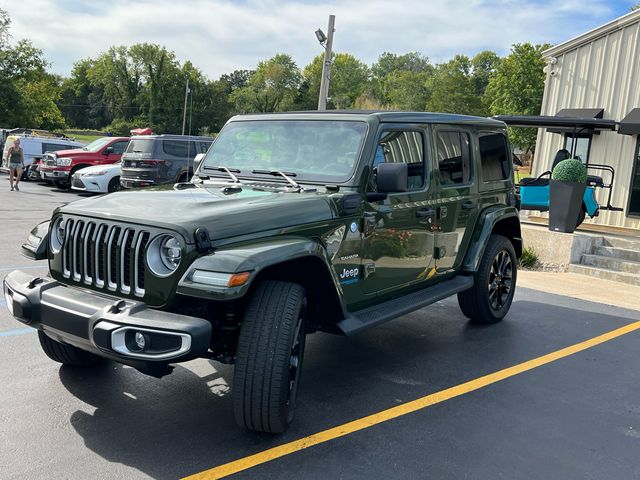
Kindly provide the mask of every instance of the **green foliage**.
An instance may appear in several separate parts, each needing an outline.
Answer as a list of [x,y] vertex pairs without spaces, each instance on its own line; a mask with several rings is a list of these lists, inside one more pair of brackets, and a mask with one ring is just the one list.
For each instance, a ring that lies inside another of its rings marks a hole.
[[371,67],[370,97],[376,97],[380,104],[386,107],[401,110],[424,110],[429,94],[428,80],[433,76],[435,70],[427,58],[416,52],[412,52],[402,55],[384,52]]
[[537,253],[532,247],[524,246],[522,250],[522,254],[519,260],[519,266],[523,268],[532,268],[536,266],[539,262],[539,258]]
[[[149,126],[149,122],[147,118],[143,116],[133,119],[129,120],[121,119],[117,119],[112,122],[104,128],[104,132],[113,134],[115,136],[130,136],[130,130],[138,128],[145,128]],[[159,132],[154,130],[154,133],[161,133]]]
[[290,55],[284,54],[278,54],[270,59],[259,63],[256,70],[248,81],[246,86],[235,90],[230,97],[239,111],[243,113],[254,112],[272,112],[288,110],[293,105],[295,96],[301,82],[301,76],[296,64]]
[[[550,44],[536,45],[526,43],[513,45],[511,53],[499,63],[494,74],[490,77],[485,96],[485,103],[490,106],[491,114],[530,115],[539,115],[541,109],[545,77],[544,68],[545,64],[542,55],[543,51],[550,48]],[[537,134],[535,129],[515,129],[510,129],[509,135],[513,144],[527,151],[532,151],[535,145]]]
[[44,58],[42,51],[36,48],[27,40],[20,40],[12,46],[10,42],[10,35],[9,30],[11,21],[7,12],[0,8],[0,117],[4,126],[22,126],[35,128],[56,129],[65,127],[65,122],[56,104],[60,96],[59,87],[59,79],[46,72],[47,63]]
[[553,169],[551,178],[555,180],[567,182],[586,183],[587,173],[587,169],[579,159],[568,159],[560,162]]
[[430,82],[430,98],[426,105],[426,110],[431,111],[475,115],[485,115],[484,107],[481,98],[476,94],[473,81],[471,60],[466,55],[456,55],[451,61],[437,66],[436,71]]
[[[344,53],[334,53],[330,79],[328,108],[344,109],[351,108],[358,97],[360,97],[367,88],[369,73],[368,67],[352,55]],[[310,64],[303,69],[304,91],[298,101],[298,106],[308,109],[313,109],[317,108],[324,59],[324,54],[315,56]]]

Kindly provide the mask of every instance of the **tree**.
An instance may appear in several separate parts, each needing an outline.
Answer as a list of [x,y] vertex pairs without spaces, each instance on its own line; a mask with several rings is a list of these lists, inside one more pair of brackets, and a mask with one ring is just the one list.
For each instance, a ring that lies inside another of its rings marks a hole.
[[426,106],[428,111],[475,115],[484,115],[483,107],[481,99],[476,93],[472,77],[472,62],[466,55],[456,55],[451,61],[438,65],[430,83],[431,94]]
[[47,73],[46,69],[48,65],[43,56],[42,51],[36,48],[27,40],[19,40],[13,47],[10,42],[10,18],[7,12],[0,8],[0,117],[7,126],[19,126],[54,129],[65,127],[64,120],[56,104],[60,95],[59,82],[57,78]]
[[[545,77],[544,69],[545,63],[541,53],[550,47],[550,44],[536,45],[525,43],[513,45],[510,54],[499,63],[494,74],[490,78],[486,91],[485,103],[490,105],[491,114],[532,115],[539,115],[541,110]],[[510,129],[510,137],[513,144],[527,151],[533,150],[536,140],[537,133],[535,129]]]
[[[351,108],[356,100],[366,90],[369,74],[368,66],[349,53],[333,53],[332,58],[332,63],[329,87],[329,97],[328,106],[332,108],[343,109]],[[309,109],[315,109],[318,103],[321,79],[324,60],[324,54],[315,56],[310,64],[303,69],[303,77],[307,88],[305,93],[306,99],[305,106]]]
[[220,77],[219,82],[226,84],[229,92],[230,93],[235,90],[246,86],[248,82],[251,77],[255,72],[255,70],[236,70],[228,74],[224,74]]
[[297,66],[289,54],[278,54],[272,58],[259,63],[256,70],[248,81],[246,86],[237,89],[231,94],[231,98],[240,112],[271,112],[287,110],[292,105],[301,81],[301,76]]
[[394,108],[423,110],[429,95],[428,80],[433,76],[435,69],[426,57],[417,52],[412,52],[400,55],[384,52],[371,67],[371,94],[383,105]]

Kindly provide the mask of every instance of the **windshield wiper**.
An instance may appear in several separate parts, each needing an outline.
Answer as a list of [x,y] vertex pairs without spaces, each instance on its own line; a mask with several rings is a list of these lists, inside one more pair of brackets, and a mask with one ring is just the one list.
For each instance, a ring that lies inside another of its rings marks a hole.
[[233,183],[241,183],[239,179],[233,174],[235,173],[241,173],[241,170],[240,170],[236,168],[228,168],[224,166],[213,166],[215,167],[204,166],[203,169],[206,170],[211,170],[223,172],[227,173],[231,178]]
[[284,172],[277,170],[263,170],[257,169],[252,171],[253,174],[266,174],[274,176],[280,176],[284,178],[288,183],[299,191],[304,191],[305,189],[296,182],[290,177],[298,175],[293,172]]

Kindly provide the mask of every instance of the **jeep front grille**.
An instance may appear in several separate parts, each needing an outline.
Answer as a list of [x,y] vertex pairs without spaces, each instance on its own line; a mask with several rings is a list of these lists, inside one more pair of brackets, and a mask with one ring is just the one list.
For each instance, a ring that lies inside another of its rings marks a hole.
[[63,276],[74,281],[120,293],[144,296],[145,253],[151,232],[130,227],[67,218],[65,222],[65,235],[62,253]]

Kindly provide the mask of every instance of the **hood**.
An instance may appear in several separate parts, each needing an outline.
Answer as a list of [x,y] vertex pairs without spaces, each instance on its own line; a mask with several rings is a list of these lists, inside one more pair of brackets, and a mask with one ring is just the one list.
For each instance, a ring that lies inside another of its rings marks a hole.
[[67,157],[81,154],[79,155],[91,154],[91,152],[84,151],[82,147],[76,147],[78,148],[70,149],[60,150],[53,152],[57,157]]
[[115,163],[113,164],[97,165],[89,167],[83,168],[77,171],[80,175],[85,174],[97,172],[101,171],[120,170],[121,167],[119,163]]
[[184,190],[164,189],[150,189],[120,192],[76,201],[58,209],[63,213],[164,228],[180,232],[189,243],[193,242],[193,233],[197,227],[206,227],[213,240],[327,221],[336,216],[333,202],[326,193],[308,192],[295,193],[257,190],[245,187],[240,192],[224,194],[221,187],[202,186],[198,185]]

